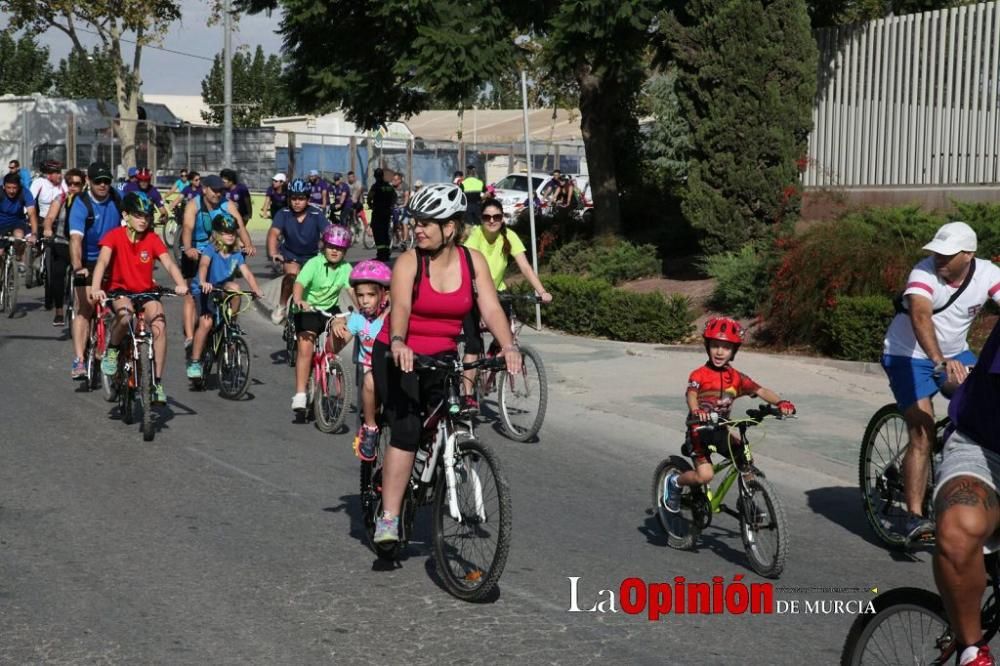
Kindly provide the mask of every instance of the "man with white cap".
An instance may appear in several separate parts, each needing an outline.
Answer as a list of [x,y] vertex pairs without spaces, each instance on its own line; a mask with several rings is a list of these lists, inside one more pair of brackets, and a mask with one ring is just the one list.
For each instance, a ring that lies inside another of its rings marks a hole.
[[903,479],[908,518],[905,530],[908,541],[928,536],[934,531],[934,524],[923,515],[924,491],[927,485],[928,465],[931,443],[935,436],[935,422],[932,399],[943,383],[960,384],[967,375],[967,367],[975,364],[975,357],[969,349],[967,335],[975,317],[988,298],[1000,304],[1000,269],[989,261],[975,258],[977,238],[973,229],[964,222],[957,221],[943,225],[924,249],[933,253],[916,264],[909,275],[903,295],[885,338],[882,363],[898,406],[907,424],[909,443],[903,458]]
[[310,189],[310,197],[309,201],[310,205],[317,207],[325,214],[329,205],[329,192],[330,186],[320,175],[318,170],[313,169],[308,172],[308,182]]
[[261,211],[261,217],[273,219],[276,213],[287,206],[287,193],[286,186],[287,178],[284,173],[279,172],[273,176],[271,184],[267,189],[265,193],[264,202]]

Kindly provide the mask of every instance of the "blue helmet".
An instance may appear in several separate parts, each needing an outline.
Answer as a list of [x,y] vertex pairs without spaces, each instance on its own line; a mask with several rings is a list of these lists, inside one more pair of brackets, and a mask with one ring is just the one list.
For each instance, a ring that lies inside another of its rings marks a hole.
[[288,188],[288,194],[311,194],[311,187],[303,180],[297,178],[291,182]]

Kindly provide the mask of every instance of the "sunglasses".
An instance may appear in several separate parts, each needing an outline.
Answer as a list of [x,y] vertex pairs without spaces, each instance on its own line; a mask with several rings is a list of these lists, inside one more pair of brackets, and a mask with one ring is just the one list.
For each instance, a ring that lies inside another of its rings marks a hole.
[[100,178],[92,180],[92,185],[97,186],[110,186],[111,182],[112,182],[110,178]]
[[503,222],[504,216],[502,213],[493,215],[487,214],[482,214],[481,218],[483,222]]
[[67,181],[67,186],[74,187],[81,187],[83,186],[83,182],[78,180],[75,180],[71,181]]

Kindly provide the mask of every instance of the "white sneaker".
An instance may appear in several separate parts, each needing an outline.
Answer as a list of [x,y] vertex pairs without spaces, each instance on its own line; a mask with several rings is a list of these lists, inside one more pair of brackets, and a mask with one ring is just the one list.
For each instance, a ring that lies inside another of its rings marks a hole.
[[300,412],[305,412],[307,403],[306,400],[306,393],[296,393],[293,397],[291,407],[293,411]]
[[271,320],[273,324],[279,326],[283,324],[285,317],[285,306],[280,306],[275,307],[271,314]]

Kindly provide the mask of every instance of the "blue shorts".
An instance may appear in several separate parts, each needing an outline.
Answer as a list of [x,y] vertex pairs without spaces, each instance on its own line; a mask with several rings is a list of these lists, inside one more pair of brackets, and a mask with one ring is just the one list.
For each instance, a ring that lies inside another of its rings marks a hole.
[[26,221],[22,222],[17,222],[0,225],[0,235],[7,235],[12,234],[14,230],[19,229],[23,230],[27,234],[30,229],[29,223]]
[[[923,398],[931,397],[937,393],[945,379],[944,375],[934,376],[935,365],[931,360],[899,356],[882,355],[882,366],[888,376],[892,392],[900,410],[904,411]],[[958,360],[970,367],[976,363],[976,357],[969,349],[948,360]]]
[[292,251],[283,245],[279,248],[279,252],[286,262],[294,262],[303,265],[309,260],[313,258],[317,254],[300,254]]

